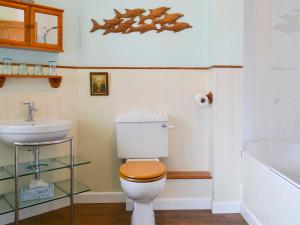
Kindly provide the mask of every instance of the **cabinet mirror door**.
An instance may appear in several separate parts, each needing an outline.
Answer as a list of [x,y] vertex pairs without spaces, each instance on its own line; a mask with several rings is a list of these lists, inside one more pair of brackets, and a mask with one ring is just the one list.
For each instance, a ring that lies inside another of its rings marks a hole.
[[58,50],[62,50],[62,12],[51,11],[44,9],[32,8],[31,19],[31,25],[34,29],[31,29],[31,45],[36,47],[54,49]]
[[0,0],[0,44],[21,45],[25,46],[29,45],[29,11],[29,7],[19,4],[12,3],[8,2],[4,2]]

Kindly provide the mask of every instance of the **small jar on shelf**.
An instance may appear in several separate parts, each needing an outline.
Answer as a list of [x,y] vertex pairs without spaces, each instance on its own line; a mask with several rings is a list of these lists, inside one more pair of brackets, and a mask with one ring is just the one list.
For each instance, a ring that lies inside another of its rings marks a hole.
[[56,61],[49,61],[48,64],[49,68],[48,75],[51,76],[56,76],[57,75],[56,72]]
[[2,74],[7,75],[12,75],[12,59],[10,58],[3,58],[3,63]]
[[29,74],[28,71],[28,65],[26,64],[20,64],[18,70],[18,75],[28,75]]
[[34,67],[34,75],[39,76],[43,75],[43,69],[42,65],[38,64],[37,63]]

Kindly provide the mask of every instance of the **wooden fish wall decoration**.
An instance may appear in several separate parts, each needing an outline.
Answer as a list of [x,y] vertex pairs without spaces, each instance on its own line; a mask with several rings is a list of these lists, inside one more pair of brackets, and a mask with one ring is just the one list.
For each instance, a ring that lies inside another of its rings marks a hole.
[[160,7],[155,9],[150,9],[148,13],[145,16],[146,10],[138,8],[136,9],[126,9],[124,14],[115,9],[114,8],[115,17],[111,19],[104,19],[104,24],[99,24],[96,20],[92,19],[93,26],[90,32],[94,32],[98,30],[104,30],[103,36],[111,33],[115,33],[128,34],[134,32],[138,32],[142,34],[153,30],[159,33],[164,31],[168,31],[179,32],[193,27],[189,23],[183,22],[178,22],[178,20],[184,16],[184,14],[178,13],[168,13],[170,9],[169,7]]

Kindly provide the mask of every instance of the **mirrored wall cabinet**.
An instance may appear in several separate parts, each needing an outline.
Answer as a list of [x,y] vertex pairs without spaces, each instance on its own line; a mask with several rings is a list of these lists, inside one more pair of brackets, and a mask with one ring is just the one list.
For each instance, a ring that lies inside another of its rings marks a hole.
[[32,50],[52,52],[63,52],[63,14],[64,10],[22,1],[20,0],[0,0],[0,48],[18,48]]

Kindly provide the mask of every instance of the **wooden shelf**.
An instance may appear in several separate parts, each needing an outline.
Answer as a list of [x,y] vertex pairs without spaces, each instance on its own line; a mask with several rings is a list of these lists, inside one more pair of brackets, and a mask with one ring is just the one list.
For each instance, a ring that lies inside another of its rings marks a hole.
[[207,171],[169,171],[167,174],[167,179],[212,179],[212,178],[211,174]]
[[60,87],[61,82],[62,80],[62,76],[57,76],[39,75],[6,75],[0,74],[0,88],[2,88],[7,78],[14,78],[37,79],[48,79],[50,84],[52,88],[56,88]]

